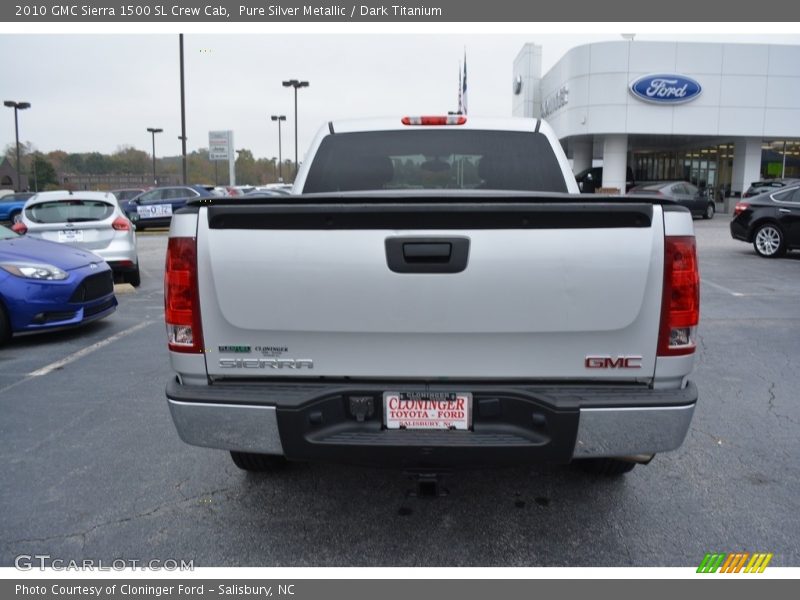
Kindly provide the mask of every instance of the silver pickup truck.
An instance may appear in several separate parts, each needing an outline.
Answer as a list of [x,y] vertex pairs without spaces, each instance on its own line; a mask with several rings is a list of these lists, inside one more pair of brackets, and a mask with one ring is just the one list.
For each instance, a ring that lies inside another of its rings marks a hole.
[[442,469],[541,462],[566,463],[577,460],[599,473],[619,474],[683,443],[697,400],[697,388],[688,378],[693,366],[699,309],[699,281],[692,219],[688,210],[653,197],[581,196],[561,146],[546,123],[533,119],[484,120],[452,116],[332,122],[320,130],[296,179],[294,197],[201,200],[178,212],[172,220],[166,261],[165,298],[169,351],[174,374],[165,391],[178,435],[189,444],[230,450],[235,464],[246,470],[265,470],[285,460],[321,460],[412,469]]

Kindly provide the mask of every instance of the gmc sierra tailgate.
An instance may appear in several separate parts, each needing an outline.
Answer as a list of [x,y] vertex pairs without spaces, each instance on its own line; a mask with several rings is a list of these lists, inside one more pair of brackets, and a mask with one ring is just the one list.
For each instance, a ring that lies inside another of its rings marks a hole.
[[664,250],[662,207],[645,203],[604,201],[592,203],[557,198],[521,200],[471,198],[459,201],[413,198],[403,202],[358,200],[335,202],[302,197],[289,203],[201,205],[197,235],[200,304],[208,375],[213,378],[314,377],[447,380],[491,378],[558,381],[649,381],[653,378],[661,305]]

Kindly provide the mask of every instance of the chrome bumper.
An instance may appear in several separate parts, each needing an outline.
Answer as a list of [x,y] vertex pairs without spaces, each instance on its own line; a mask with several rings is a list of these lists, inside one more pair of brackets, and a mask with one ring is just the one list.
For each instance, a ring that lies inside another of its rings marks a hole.
[[666,407],[596,408],[580,409],[579,426],[573,458],[634,456],[632,455],[651,454],[673,450],[681,445],[687,433],[696,404],[686,406]]
[[[591,408],[581,409],[577,438],[572,458],[614,457],[652,454],[676,449],[681,445],[687,433],[694,412],[695,404],[684,406],[668,407]],[[168,399],[169,408],[180,439],[191,445],[237,451],[278,455],[284,454],[280,438],[275,407],[229,404],[195,403]]]
[[176,428],[181,439],[188,444],[198,446],[253,453],[282,455],[283,451],[279,434],[275,407],[226,404],[213,404],[185,402],[168,399],[169,408]]

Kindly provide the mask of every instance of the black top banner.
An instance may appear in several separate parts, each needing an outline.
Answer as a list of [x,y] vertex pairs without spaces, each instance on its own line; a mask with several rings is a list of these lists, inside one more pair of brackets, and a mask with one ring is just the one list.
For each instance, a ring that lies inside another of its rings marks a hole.
[[432,0],[423,2],[366,0],[355,2],[279,0],[219,0],[215,2],[130,0],[92,0],[73,3],[50,0],[30,0],[0,4],[0,16],[4,22],[249,22],[257,23],[284,22],[567,22],[745,22],[800,21],[800,3],[795,0],[774,0],[767,11],[758,3],[735,1],[721,3],[716,0],[669,0],[650,2],[639,0],[572,0],[568,2],[509,0]]

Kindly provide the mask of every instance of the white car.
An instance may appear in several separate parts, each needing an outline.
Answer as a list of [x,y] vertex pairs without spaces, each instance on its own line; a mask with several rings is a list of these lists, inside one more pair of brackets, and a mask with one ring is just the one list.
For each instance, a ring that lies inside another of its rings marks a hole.
[[13,228],[16,232],[45,240],[72,245],[93,252],[105,260],[116,274],[120,274],[125,281],[137,288],[140,284],[140,276],[135,229],[132,223],[121,209],[113,193],[76,191],[53,191],[39,193],[28,199],[23,209],[20,221]]

